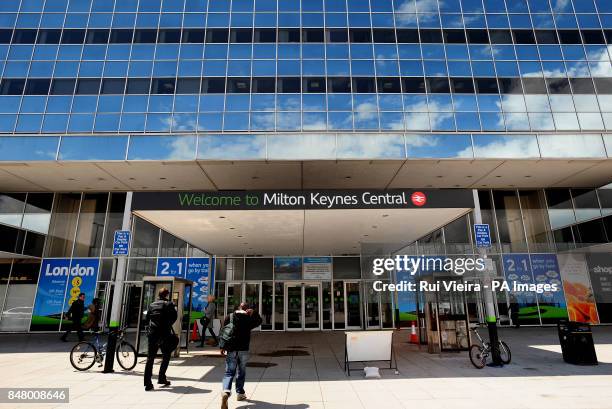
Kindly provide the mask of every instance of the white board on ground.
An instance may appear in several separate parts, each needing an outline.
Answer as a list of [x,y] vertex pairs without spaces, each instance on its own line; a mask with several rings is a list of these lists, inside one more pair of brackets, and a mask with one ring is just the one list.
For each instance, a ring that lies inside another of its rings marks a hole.
[[391,353],[393,330],[387,331],[349,331],[345,332],[346,336],[346,342],[347,358],[348,362],[384,361],[389,361],[391,358]]

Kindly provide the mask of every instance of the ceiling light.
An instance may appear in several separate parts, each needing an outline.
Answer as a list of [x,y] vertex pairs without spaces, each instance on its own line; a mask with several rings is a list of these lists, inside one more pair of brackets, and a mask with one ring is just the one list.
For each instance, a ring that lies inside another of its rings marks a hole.
[[137,180],[135,178],[131,177],[130,176],[129,180]]
[[241,235],[236,236],[239,238],[243,238],[243,236]]
[[352,176],[345,176],[345,179],[352,179]]
[[227,217],[223,216],[219,216],[220,219],[224,219]]
[[435,176],[438,178],[443,178],[443,176]]
[[527,175],[523,177],[527,178],[531,178],[533,176]]
[[469,175],[465,177],[469,178],[472,178],[474,176]]
[[373,230],[374,229],[377,229],[378,226],[376,225],[372,225]]
[[388,214],[383,214],[382,217],[385,218],[389,216]]
[[233,230],[235,229],[235,227],[231,227],[228,229]]
[[160,177],[159,180],[167,180],[167,178],[165,177]]
[[72,178],[67,178],[68,181],[73,181],[76,179]]
[[501,178],[503,176],[499,175],[494,176],[497,178]]
[[252,180],[256,180],[261,179],[257,176],[253,176],[252,179]]

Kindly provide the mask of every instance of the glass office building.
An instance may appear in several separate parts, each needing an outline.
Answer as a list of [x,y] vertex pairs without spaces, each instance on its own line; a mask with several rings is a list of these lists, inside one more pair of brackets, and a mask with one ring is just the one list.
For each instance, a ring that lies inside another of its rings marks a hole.
[[[116,264],[112,252],[113,232],[121,227],[127,192],[320,191],[477,190],[484,221],[492,227],[493,245],[488,251],[499,280],[513,275],[537,282],[539,270],[559,271],[540,280],[563,280],[563,294],[552,298],[539,294],[496,293],[500,324],[510,324],[508,305],[519,302],[522,324],[544,325],[564,317],[597,323],[612,322],[606,283],[612,264],[612,1],[600,0],[2,0],[0,8],[0,331],[58,330],[70,288],[67,282],[48,324],[33,323],[32,311],[50,295],[39,288],[45,270],[97,261],[96,276],[90,290],[105,298],[113,289]],[[372,292],[369,259],[374,254],[476,255],[473,204],[453,212],[434,209],[396,214],[379,208],[366,214],[339,209],[320,210],[200,212],[180,213],[132,209],[127,299],[139,297],[142,276],[159,274],[160,259],[210,258],[209,291],[219,296],[219,313],[229,311],[237,300],[249,301],[265,312],[263,330],[374,328],[406,326],[424,316],[428,299]],[[462,311],[475,323],[484,317],[481,298],[457,301],[442,294],[435,304],[458,304],[449,315]],[[306,276],[306,258],[324,257],[330,271],[318,276]],[[279,275],[283,258],[299,258],[300,272],[292,276]],[[127,308],[122,317],[132,322],[139,314]],[[390,282],[400,279],[395,272],[382,278]]]

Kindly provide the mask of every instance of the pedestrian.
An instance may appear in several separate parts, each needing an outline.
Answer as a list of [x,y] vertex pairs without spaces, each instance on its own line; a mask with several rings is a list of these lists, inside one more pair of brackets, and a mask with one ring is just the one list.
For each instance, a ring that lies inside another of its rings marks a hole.
[[172,383],[166,378],[166,371],[168,367],[171,355],[178,345],[178,338],[174,332],[172,326],[177,319],[177,311],[174,303],[168,300],[169,292],[168,288],[161,288],[158,293],[158,300],[151,303],[146,313],[147,333],[148,342],[147,359],[144,374],[144,382],[145,390],[149,391],[154,389],[152,381],[153,364],[159,348],[162,353],[162,360],[159,371],[157,383],[164,386],[168,386]]
[[515,296],[511,294],[510,299],[510,315],[512,323],[515,327],[515,328],[519,328],[520,327],[519,316],[519,306]]
[[[225,372],[223,380],[223,392],[221,408],[228,409],[228,400],[231,394],[232,383],[235,376],[236,384],[237,401],[242,401],[247,399],[244,388],[246,373],[246,365],[249,358],[249,351],[251,330],[261,325],[262,320],[258,312],[248,308],[247,303],[241,303],[235,311],[224,319],[224,327],[220,335],[222,342],[222,353],[226,355]],[[226,338],[230,334],[229,339]]]
[[99,326],[101,318],[102,311],[101,310],[101,303],[99,298],[94,298],[91,303],[88,307],[88,316],[83,328],[91,330],[95,332],[99,330]]
[[61,339],[63,342],[67,342],[67,336],[73,331],[77,332],[78,337],[79,341],[83,341],[84,337],[82,327],[82,319],[84,315],[85,308],[84,304],[85,298],[85,293],[80,293],[78,297],[71,305],[66,315],[72,322],[72,323],[68,330],[62,335]]
[[215,298],[213,295],[209,295],[207,299],[208,301],[207,305],[205,308],[204,315],[200,322],[202,325],[202,332],[200,348],[205,345],[206,331],[208,330],[213,338],[215,343],[214,346],[218,346],[218,340],[217,336],[214,332],[213,324],[214,318],[216,314],[216,307]]

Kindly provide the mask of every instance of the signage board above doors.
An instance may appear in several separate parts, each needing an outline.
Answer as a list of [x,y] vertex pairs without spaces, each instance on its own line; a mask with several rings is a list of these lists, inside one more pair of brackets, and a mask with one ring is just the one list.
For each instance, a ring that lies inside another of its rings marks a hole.
[[319,190],[239,191],[170,192],[135,192],[131,210],[137,211],[156,210],[290,210],[323,209],[394,209],[407,208],[411,209],[430,208],[473,208],[474,204],[471,190],[461,189],[398,189],[394,190]]

